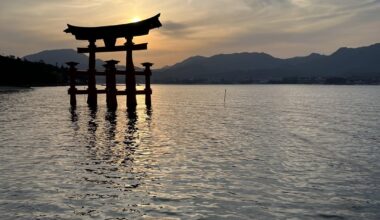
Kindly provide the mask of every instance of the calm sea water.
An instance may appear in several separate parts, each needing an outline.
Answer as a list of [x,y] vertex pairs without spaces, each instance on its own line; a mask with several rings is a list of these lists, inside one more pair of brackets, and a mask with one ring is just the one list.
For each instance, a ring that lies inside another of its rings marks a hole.
[[[285,86],[258,85],[236,86],[193,86],[153,85],[153,108],[147,111],[143,103],[143,97],[139,97],[139,104],[136,114],[127,114],[125,106],[125,97],[119,97],[119,109],[115,112],[106,112],[104,96],[99,97],[99,108],[91,111],[85,104],[85,97],[79,96],[77,110],[70,110],[69,99],[65,87],[41,88],[0,93],[0,219],[189,219],[380,219],[380,86]],[[225,89],[227,89],[226,104],[223,103]]]

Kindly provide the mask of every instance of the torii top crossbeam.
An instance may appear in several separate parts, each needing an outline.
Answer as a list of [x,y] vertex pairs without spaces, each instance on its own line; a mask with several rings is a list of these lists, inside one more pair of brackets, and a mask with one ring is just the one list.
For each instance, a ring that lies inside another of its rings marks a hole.
[[68,24],[68,28],[64,30],[64,32],[73,34],[77,40],[87,40],[92,41],[90,40],[104,39],[105,41],[110,40],[112,41],[122,37],[130,37],[147,35],[151,29],[157,28],[162,26],[159,20],[160,14],[147,19],[138,22],[125,24],[107,26],[93,27],[81,27],[75,26]]

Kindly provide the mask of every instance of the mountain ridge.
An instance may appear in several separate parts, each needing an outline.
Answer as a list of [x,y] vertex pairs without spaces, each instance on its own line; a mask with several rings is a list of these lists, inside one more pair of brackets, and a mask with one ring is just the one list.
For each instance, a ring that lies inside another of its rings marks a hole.
[[[339,48],[329,55],[315,53],[311,53],[306,56],[297,56],[289,58],[278,58],[266,53],[260,52],[243,52],[227,54],[216,54],[208,57],[199,55],[189,57],[173,65],[154,70],[154,75],[151,82],[158,83],[267,83],[296,82],[288,79],[297,79],[297,83],[302,79],[307,79],[312,82],[319,83],[329,78],[343,78],[349,81],[376,82],[380,82],[380,43],[376,43],[368,46],[354,48],[344,47]],[[88,57],[71,49],[60,49],[56,50],[47,50],[26,56],[23,58],[30,61],[38,61],[42,60],[46,63],[54,65],[63,65],[66,61],[71,60],[80,63],[77,68],[82,69],[87,69]],[[97,59],[97,69],[102,70],[104,61]]]
[[[87,69],[88,67],[88,56],[86,55],[77,53],[75,50],[71,49],[54,49],[50,50],[45,50],[35,53],[24,56],[23,59],[33,62],[38,62],[43,61],[43,62],[51,65],[60,66],[66,66],[66,62],[72,61],[78,63],[78,68],[81,69]],[[106,64],[100,59],[96,59],[96,68],[99,69],[103,69],[102,65]]]
[[247,52],[228,54],[219,54],[208,57],[196,56],[188,58],[164,69],[158,69],[156,76],[152,78],[154,82],[166,83],[254,83],[280,81],[286,78],[342,78],[360,80],[371,80],[380,81],[380,64],[379,60],[380,54],[380,42],[372,45],[355,48],[342,47],[338,49],[330,55],[324,55],[316,53],[312,53],[306,56],[298,56],[284,59],[274,57],[270,54],[257,52]]

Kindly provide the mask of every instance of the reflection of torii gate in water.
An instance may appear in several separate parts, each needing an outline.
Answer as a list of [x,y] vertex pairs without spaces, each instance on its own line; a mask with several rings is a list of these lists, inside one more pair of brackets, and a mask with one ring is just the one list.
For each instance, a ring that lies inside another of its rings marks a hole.
[[[147,43],[141,44],[133,44],[133,37],[147,35],[151,29],[157,28],[161,26],[159,19],[160,14],[148,19],[133,23],[109,26],[95,27],[80,27],[69,25],[64,32],[73,34],[77,40],[89,40],[88,48],[78,48],[78,53],[89,53],[89,66],[88,71],[77,71],[75,67],[78,63],[72,62],[67,63],[70,67],[70,87],[69,91],[70,97],[70,102],[72,106],[76,106],[76,94],[88,94],[87,103],[91,106],[97,106],[97,94],[107,93],[107,106],[113,110],[117,107],[116,95],[127,95],[127,107],[131,110],[135,109],[137,104],[136,97],[137,94],[145,94],[145,99],[147,107],[151,105],[151,96],[152,92],[150,86],[150,80],[151,72],[150,67],[154,64],[150,63],[143,63],[145,71],[135,71],[132,55],[133,50],[147,50]],[[126,51],[126,71],[118,71],[115,66],[119,62],[114,60],[106,61],[105,65],[106,69],[105,73],[97,72],[95,68],[95,52],[115,52],[117,51]],[[88,74],[88,90],[79,90],[75,88],[75,74]],[[126,91],[116,91],[116,74],[126,75]],[[106,90],[96,90],[96,75],[106,75]],[[136,91],[136,79],[135,75],[145,75],[146,83],[145,81],[146,88],[142,91]],[[119,46],[115,45],[117,38],[126,38],[126,44]],[[100,38],[104,41],[105,47],[96,47],[95,42]]]

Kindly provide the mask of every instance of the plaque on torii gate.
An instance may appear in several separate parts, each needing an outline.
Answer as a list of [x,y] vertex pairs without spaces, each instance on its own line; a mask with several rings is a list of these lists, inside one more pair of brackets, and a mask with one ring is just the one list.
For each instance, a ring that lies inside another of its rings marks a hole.
[[[137,22],[125,24],[107,26],[93,27],[79,27],[68,24],[68,28],[64,30],[64,32],[73,34],[77,40],[86,40],[90,43],[87,48],[78,48],[77,53],[89,53],[89,65],[87,73],[88,75],[88,88],[87,92],[88,96],[87,103],[92,106],[97,105],[97,94],[102,92],[97,91],[96,86],[96,79],[95,56],[96,52],[109,52],[126,51],[126,72],[118,71],[114,74],[125,74],[126,78],[126,85],[127,105],[128,109],[133,109],[137,106],[136,95],[142,93],[136,92],[136,80],[135,75],[143,75],[150,76],[150,69],[151,63],[143,73],[136,72],[134,67],[132,55],[133,50],[147,50],[147,43],[139,44],[133,44],[133,37],[147,35],[151,29],[157,28],[162,26],[159,20],[160,14],[157,14],[156,16]],[[150,96],[151,92],[150,85],[147,85],[145,90],[146,100],[150,101]],[[125,45],[115,45],[118,38],[125,38],[126,40]],[[103,40],[105,47],[97,47],[95,43],[98,40]],[[71,93],[76,92],[75,86]],[[75,70],[75,66],[72,66],[71,70]],[[149,92],[149,99],[147,97]],[[146,67],[146,62],[144,66]]]

